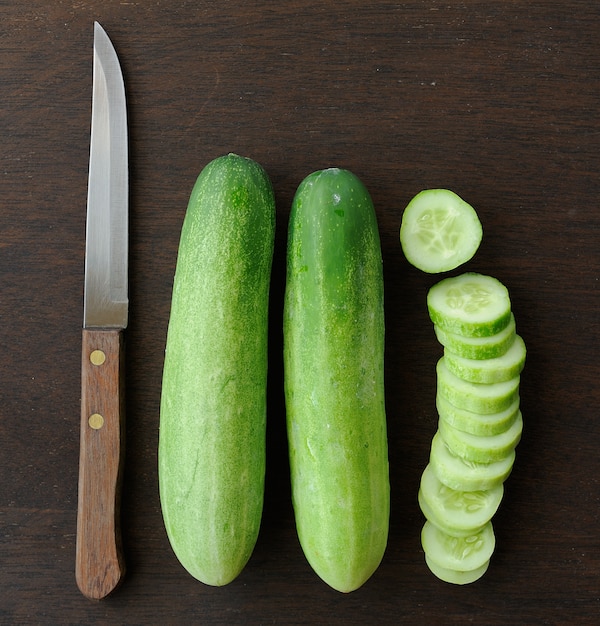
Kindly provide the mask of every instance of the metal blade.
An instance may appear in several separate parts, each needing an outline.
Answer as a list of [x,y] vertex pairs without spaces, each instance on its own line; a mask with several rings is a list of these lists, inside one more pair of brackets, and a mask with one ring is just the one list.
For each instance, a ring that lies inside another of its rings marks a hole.
[[94,55],[92,113],[86,235],[85,287],[84,294],[84,328],[126,328],[128,316],[128,158],[127,119],[124,84],[120,64],[111,42],[103,28],[96,22],[94,28]]

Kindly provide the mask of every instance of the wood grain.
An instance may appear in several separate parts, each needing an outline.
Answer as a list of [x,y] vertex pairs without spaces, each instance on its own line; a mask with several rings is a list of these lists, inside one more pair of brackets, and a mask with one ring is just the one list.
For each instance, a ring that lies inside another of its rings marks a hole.
[[120,510],[124,444],[124,423],[125,417],[123,332],[119,330],[84,330],[82,336],[82,387],[78,507],[75,576],[81,592],[90,599],[99,600],[110,594],[120,584],[125,572],[125,563],[121,543]]

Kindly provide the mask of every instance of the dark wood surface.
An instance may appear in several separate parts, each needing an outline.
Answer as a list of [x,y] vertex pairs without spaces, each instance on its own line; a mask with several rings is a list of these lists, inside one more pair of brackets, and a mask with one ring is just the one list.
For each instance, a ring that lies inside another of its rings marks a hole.
[[[54,2],[1,2],[0,56],[0,624],[270,624],[420,624],[595,624],[600,607],[599,358],[600,126],[600,5],[591,1],[339,2]],[[242,575],[226,588],[209,588],[187,576],[171,552],[162,523],[157,486],[157,446],[162,362],[178,239],[189,193],[199,171],[209,160],[231,150],[258,160],[271,175],[278,203],[277,243],[273,271],[266,506],[258,546]],[[296,185],[311,171],[333,165],[352,169],[371,190],[380,223],[385,273],[387,333],[386,383],[392,494],[391,532],[387,551],[379,570],[363,588],[347,596],[329,589],[307,566],[296,537],[290,499],[281,380],[281,317],[287,216]],[[449,187],[476,206],[484,226],[484,244],[465,268],[495,275],[509,287],[519,330],[530,350],[520,389],[525,428],[501,508],[494,519],[497,547],[488,573],[476,584],[459,588],[438,581],[425,566],[419,539],[423,519],[415,499],[435,428],[435,362],[441,354],[425,309],[426,291],[439,277],[422,274],[406,263],[397,238],[403,209],[414,194],[427,187]],[[94,19],[103,23],[122,61],[129,104],[131,165],[130,322],[126,337],[127,441],[122,512],[127,574],[120,589],[98,604],[80,594],[74,578],[78,471],[83,268]]]

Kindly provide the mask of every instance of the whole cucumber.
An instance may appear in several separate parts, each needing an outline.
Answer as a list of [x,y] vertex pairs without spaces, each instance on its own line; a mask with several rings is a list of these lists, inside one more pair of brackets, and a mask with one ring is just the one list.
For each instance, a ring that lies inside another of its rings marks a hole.
[[161,506],[167,534],[177,558],[190,574],[208,585],[224,585],[236,578],[249,560],[257,539],[262,515],[265,467],[268,301],[274,240],[275,206],[272,186],[263,168],[252,160],[231,154],[215,159],[204,168],[193,187],[182,229],[174,282],[163,372],[158,461]]
[[379,566],[387,544],[389,520],[390,496],[384,390],[384,325],[382,260],[377,221],[370,195],[360,180],[348,170],[332,168],[312,173],[300,185],[293,200],[288,232],[287,275],[284,308],[284,379],[292,494],[298,536],[305,556],[316,573],[330,586],[342,592],[353,591],[365,583]]

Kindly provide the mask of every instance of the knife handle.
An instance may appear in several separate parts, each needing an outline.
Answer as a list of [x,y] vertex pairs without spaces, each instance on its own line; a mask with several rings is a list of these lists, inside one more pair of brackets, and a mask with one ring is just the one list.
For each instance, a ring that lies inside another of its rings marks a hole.
[[82,388],[76,553],[76,581],[81,592],[90,599],[102,599],[114,590],[121,581],[125,572],[125,563],[122,551],[120,525],[120,497],[124,454],[124,346],[122,329],[92,330],[84,329],[82,339]]

